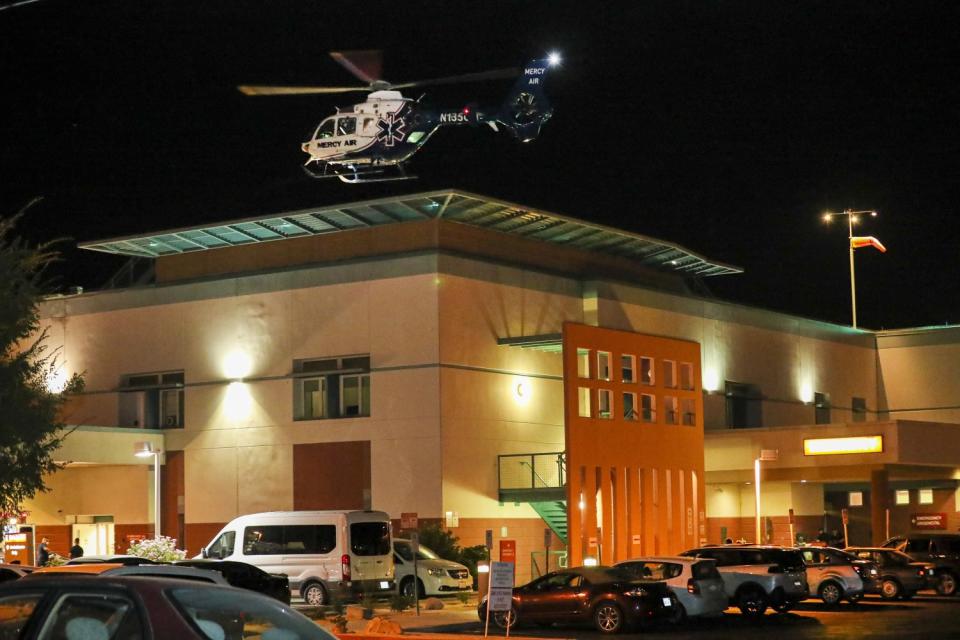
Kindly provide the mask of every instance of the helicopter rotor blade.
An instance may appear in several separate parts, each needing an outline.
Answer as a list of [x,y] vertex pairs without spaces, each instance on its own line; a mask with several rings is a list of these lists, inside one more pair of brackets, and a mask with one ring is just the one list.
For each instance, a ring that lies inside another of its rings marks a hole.
[[372,84],[377,81],[382,79],[382,52],[378,50],[350,50],[352,51],[333,52],[329,54],[333,59],[358,79],[368,84]]
[[516,68],[506,68],[495,70],[464,74],[439,78],[418,81],[399,83],[390,85],[392,89],[398,89],[415,87],[478,81],[514,77],[520,74],[520,69]]
[[369,91],[371,89],[367,86],[339,87],[286,86],[242,85],[237,88],[243,95],[251,96],[301,95],[316,94],[328,94]]

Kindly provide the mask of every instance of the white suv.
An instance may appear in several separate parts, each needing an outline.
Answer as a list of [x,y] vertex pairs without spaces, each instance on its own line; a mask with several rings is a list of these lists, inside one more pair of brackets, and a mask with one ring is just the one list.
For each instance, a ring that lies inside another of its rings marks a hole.
[[462,591],[471,592],[473,583],[471,574],[466,566],[442,558],[421,543],[417,557],[416,577],[414,573],[413,553],[410,540],[402,539],[393,539],[395,578],[400,594],[413,598],[415,591],[420,598],[429,595],[443,595]]
[[753,546],[725,545],[701,547],[684,552],[682,556],[711,558],[716,560],[718,570],[723,579],[726,594],[731,604],[736,605],[745,616],[761,617],[769,606],[779,613],[787,612],[796,602],[809,598],[809,592],[803,559],[798,550],[773,546]]

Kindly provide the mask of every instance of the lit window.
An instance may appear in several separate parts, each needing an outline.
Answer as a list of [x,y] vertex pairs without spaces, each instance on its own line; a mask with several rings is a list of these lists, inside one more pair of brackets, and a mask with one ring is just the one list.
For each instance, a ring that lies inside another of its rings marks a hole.
[[655,396],[648,394],[641,394],[641,413],[643,421],[650,423],[656,422],[656,407]]
[[678,398],[671,396],[665,396],[664,401],[665,422],[668,424],[679,424],[679,409]]
[[654,361],[653,358],[647,357],[641,357],[640,380],[644,385],[655,385]]
[[578,377],[582,379],[590,379],[590,367],[589,363],[590,353],[590,349],[577,348],[577,361]]
[[590,389],[586,387],[578,387],[578,416],[587,418],[591,417]]
[[848,505],[851,507],[856,507],[863,506],[863,493],[859,491],[852,491],[848,493]]
[[910,495],[909,490],[895,490],[895,505],[908,505],[910,502]]
[[179,428],[184,426],[184,371],[161,373],[148,373],[124,375],[121,380],[119,400],[119,426],[128,426],[146,428]]
[[311,420],[328,418],[370,416],[370,405],[371,384],[370,377],[370,357],[365,355],[294,361],[294,420]]
[[918,503],[922,505],[926,505],[933,504],[934,501],[933,496],[933,488],[928,488],[926,489],[920,489],[918,493]]
[[636,370],[636,357],[632,355],[621,355],[622,382],[627,383],[632,383],[636,382],[635,372]]
[[682,424],[686,426],[695,426],[697,418],[696,411],[696,405],[695,400],[686,398],[681,400],[681,404]]
[[597,351],[597,379],[607,381],[611,379],[610,368],[611,353],[603,351]]
[[613,417],[612,412],[612,391],[605,389],[600,389],[598,392],[598,417],[608,419]]
[[636,404],[636,394],[631,392],[623,392],[623,416],[626,421],[637,421],[639,417]]
[[680,364],[680,387],[686,390],[690,390],[694,389],[693,374],[693,367],[691,363],[684,363],[686,362]]
[[671,388],[677,388],[677,374],[675,361],[669,360],[663,360],[664,386]]

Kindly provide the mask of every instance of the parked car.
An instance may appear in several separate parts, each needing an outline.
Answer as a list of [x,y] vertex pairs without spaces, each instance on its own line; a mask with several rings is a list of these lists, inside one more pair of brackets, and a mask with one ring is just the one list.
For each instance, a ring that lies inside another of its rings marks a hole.
[[414,557],[411,541],[406,539],[393,539],[395,578],[400,593],[411,598],[416,594],[420,598],[430,595],[440,595],[463,591],[471,591],[473,584],[472,577],[467,566],[442,558],[429,548],[419,544],[416,566],[416,577],[414,573]]
[[829,547],[805,547],[800,549],[806,569],[807,582],[811,594],[816,594],[826,605],[835,606],[845,599],[852,604],[863,598],[865,588],[862,569],[858,564],[866,562],[835,548]]
[[19,579],[36,569],[36,567],[30,565],[10,564],[0,564],[0,583]]
[[340,601],[358,598],[362,595],[392,592],[395,588],[393,555],[391,543],[391,522],[388,514],[380,511],[290,511],[249,514],[236,518],[226,525],[202,551],[199,557],[247,562],[271,573],[284,573],[289,576],[290,589],[298,590],[308,605],[319,606],[328,604],[334,596]]
[[288,577],[283,574],[270,574],[251,564],[237,561],[202,559],[192,559],[175,562],[175,566],[186,567],[215,572],[221,575],[229,585],[261,593],[274,598],[286,604],[290,604],[291,596]]
[[920,590],[926,588],[934,579],[934,565],[927,563],[915,562],[907,555],[894,549],[881,547],[849,547],[844,549],[860,558],[873,561],[878,567],[880,573],[879,586],[879,594],[885,599],[910,599]]
[[933,533],[931,534],[912,534],[908,536],[899,536],[891,538],[883,543],[883,547],[894,548],[908,555],[916,561],[934,564],[935,582],[934,586],[939,594],[949,596],[957,594],[960,583],[960,534]]
[[6,613],[0,620],[0,637],[34,640],[40,637],[67,640],[83,640],[95,638],[175,638],[179,640],[202,640],[257,637],[296,638],[306,640],[333,640],[333,636],[293,609],[265,596],[228,586],[158,577],[66,575],[56,580],[18,580],[0,585],[0,609]]
[[219,573],[194,568],[160,564],[136,565],[124,565],[113,563],[84,563],[82,564],[40,567],[25,578],[32,580],[43,579],[53,577],[60,578],[66,575],[85,575],[110,577],[123,576],[166,577],[216,584],[227,586],[228,582]]
[[687,617],[710,616],[721,615],[728,605],[728,598],[725,592],[723,580],[717,569],[717,563],[714,559],[676,556],[644,557],[627,560],[613,565],[629,572],[638,580],[663,581],[670,587],[678,601],[674,616],[675,621],[679,622]]
[[[629,627],[658,618],[672,618],[677,601],[671,589],[663,582],[638,581],[627,571],[609,567],[578,567],[549,573],[527,584],[513,589],[513,605],[509,612],[491,611],[490,618],[500,628],[530,622],[542,624],[580,622],[591,622],[601,633],[617,633]],[[485,621],[487,599],[484,595],[478,606],[478,616]]]
[[67,561],[66,565],[91,564],[95,564],[106,563],[128,565],[137,565],[160,564],[152,560],[131,555],[123,554],[108,554],[104,555],[89,555],[71,559]]
[[737,606],[745,616],[761,617],[769,606],[779,613],[787,612],[797,602],[810,597],[803,558],[797,549],[771,546],[725,545],[701,547],[686,551],[680,555],[691,557],[711,558],[717,561],[717,568],[723,579],[725,590],[731,604]]

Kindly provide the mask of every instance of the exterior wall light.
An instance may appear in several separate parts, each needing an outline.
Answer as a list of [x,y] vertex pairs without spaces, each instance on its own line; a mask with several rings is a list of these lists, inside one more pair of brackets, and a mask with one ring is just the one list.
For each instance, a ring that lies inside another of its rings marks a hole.
[[598,561],[596,557],[588,556],[583,559],[583,566],[587,567],[591,567],[598,566]]
[[808,381],[806,381],[801,384],[800,391],[800,400],[807,404],[814,402],[814,391],[812,383]]
[[712,366],[704,368],[702,376],[702,387],[704,391],[710,392],[714,392],[718,390],[720,385],[719,382],[719,375],[716,368]]
[[137,457],[153,457],[154,473],[154,510],[155,538],[161,537],[161,512],[160,479],[160,456],[162,450],[154,447],[151,442],[147,441],[134,442],[134,455]]
[[226,355],[223,361],[222,366],[225,377],[234,380],[240,380],[248,376],[252,370],[252,361],[249,355],[245,352],[241,350],[233,350]]
[[528,379],[523,377],[519,377],[514,380],[513,387],[513,393],[516,403],[522,405],[526,405],[530,402],[532,395],[532,388]]
[[804,439],[803,443],[804,449],[804,455],[810,456],[819,455],[834,455],[868,453],[883,453],[883,435],[877,435],[873,436],[865,436],[830,438]]
[[47,376],[46,385],[48,391],[53,394],[57,394],[62,393],[66,386],[68,379],[66,372],[61,367]]

